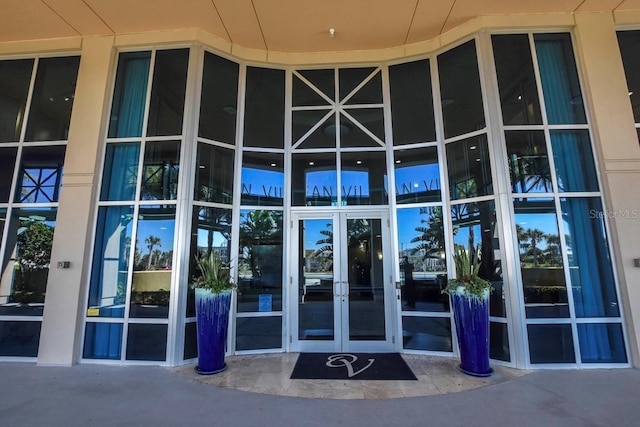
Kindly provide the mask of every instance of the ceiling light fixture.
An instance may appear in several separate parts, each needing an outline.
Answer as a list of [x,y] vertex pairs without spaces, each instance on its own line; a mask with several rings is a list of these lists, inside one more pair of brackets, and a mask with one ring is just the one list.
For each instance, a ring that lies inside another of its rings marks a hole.
[[335,30],[336,29],[333,28],[329,29],[330,37],[333,38],[334,38],[335,34]]

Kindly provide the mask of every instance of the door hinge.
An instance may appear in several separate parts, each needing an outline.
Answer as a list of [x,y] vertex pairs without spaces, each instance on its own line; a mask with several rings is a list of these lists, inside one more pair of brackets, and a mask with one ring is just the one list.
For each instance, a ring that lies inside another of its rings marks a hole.
[[392,344],[395,344],[395,336],[392,336]]
[[291,345],[292,343],[292,335],[290,335],[290,341],[289,341]]
[[387,225],[390,229],[390,219],[387,218],[386,223],[387,221]]

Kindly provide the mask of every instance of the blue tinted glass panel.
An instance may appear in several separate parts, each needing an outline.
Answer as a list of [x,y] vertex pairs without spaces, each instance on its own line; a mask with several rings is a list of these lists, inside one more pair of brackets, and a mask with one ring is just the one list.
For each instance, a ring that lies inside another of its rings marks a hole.
[[135,197],[138,171],[140,148],[140,143],[121,143],[117,144],[108,144],[106,150],[104,167],[100,199],[109,201],[114,200],[134,200]]
[[382,205],[388,203],[386,156],[385,151],[377,151],[375,152],[345,152],[341,153],[341,193],[343,205]]
[[566,33],[558,34],[538,34],[534,35],[535,44],[547,116],[549,124],[563,124],[586,123],[586,119],[584,107],[570,35]]
[[34,147],[25,147],[22,152],[20,166],[16,191],[14,201],[22,203],[46,203],[57,202],[62,179],[64,161],[66,146],[62,145],[56,146]]
[[112,109],[110,118],[109,137],[141,137],[144,117],[151,52],[132,52],[130,53],[121,53],[119,57]]
[[616,317],[620,314],[611,261],[607,241],[604,222],[605,213],[599,198],[567,198],[561,200],[562,217],[564,221],[567,245],[567,252],[576,316],[581,317]]
[[597,192],[599,189],[594,160],[589,135],[587,130],[577,130],[575,131],[551,131],[551,142],[557,177],[559,191],[568,192]]
[[282,154],[274,153],[254,153],[245,151],[243,155],[243,161],[241,183],[241,202],[244,205],[257,206],[282,206],[284,194],[284,158]]
[[89,359],[106,359],[119,360],[121,357],[123,325],[119,323],[98,323],[90,322],[86,324],[83,357]]
[[338,191],[337,184],[336,153],[294,153],[292,157],[292,173],[291,177],[292,189],[292,205],[297,206],[333,206],[337,205],[337,197]]
[[114,206],[112,207],[100,207],[98,214],[96,236],[88,304],[87,316],[98,317],[123,317],[127,290],[129,260],[132,247],[132,236],[133,206]]
[[616,323],[614,324],[577,324],[581,357],[583,363],[626,363],[627,360],[622,328],[621,324]]
[[396,197],[397,203],[402,204],[407,203],[434,202],[442,200],[441,191],[440,173],[437,148],[433,147],[408,150],[397,150],[394,152],[395,162],[395,175]]

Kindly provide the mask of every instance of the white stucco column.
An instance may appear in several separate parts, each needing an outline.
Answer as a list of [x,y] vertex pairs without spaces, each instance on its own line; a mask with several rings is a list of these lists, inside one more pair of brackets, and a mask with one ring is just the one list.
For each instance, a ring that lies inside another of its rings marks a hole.
[[634,120],[616,35],[614,20],[611,13],[580,13],[575,15],[576,29],[576,47],[583,75],[585,94],[588,100],[589,109],[599,163],[611,237],[620,292],[619,298],[624,312],[633,366],[640,367],[640,269],[634,266],[634,258],[640,258],[640,199],[638,191],[640,180],[640,147],[634,124]]
[[[86,288],[88,281],[95,198],[99,177],[96,173],[98,162],[101,157],[101,141],[105,124],[107,91],[111,81],[110,72],[114,54],[114,38],[110,36],[85,37],[82,42],[81,58],[70,127],[52,251],[51,265],[48,280],[38,356],[38,363],[49,365],[70,365],[76,362],[80,353],[82,322],[82,313],[85,303]],[[70,269],[59,269],[56,264],[61,261],[70,261]]]

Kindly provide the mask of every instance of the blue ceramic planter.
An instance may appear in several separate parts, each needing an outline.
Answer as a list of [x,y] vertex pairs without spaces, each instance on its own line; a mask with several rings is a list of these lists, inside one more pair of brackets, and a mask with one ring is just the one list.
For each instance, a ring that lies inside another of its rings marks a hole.
[[216,295],[207,289],[195,288],[198,359],[198,365],[196,368],[196,372],[203,375],[209,375],[221,372],[226,370],[225,355],[231,295],[230,290]]
[[461,360],[460,369],[464,372],[470,375],[483,377],[491,375],[493,371],[490,367],[489,362],[489,299],[487,294],[484,298],[472,297],[470,298],[463,295],[459,295],[455,294],[451,295]]

